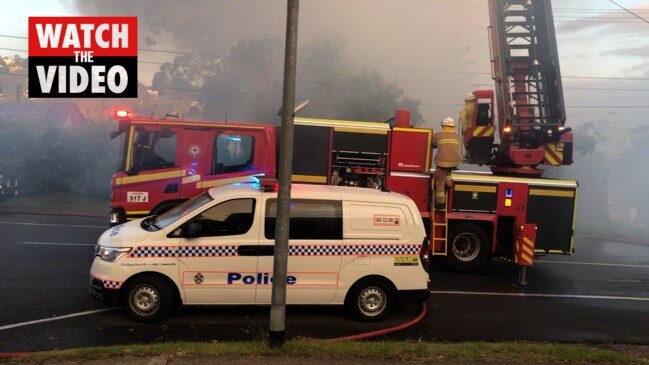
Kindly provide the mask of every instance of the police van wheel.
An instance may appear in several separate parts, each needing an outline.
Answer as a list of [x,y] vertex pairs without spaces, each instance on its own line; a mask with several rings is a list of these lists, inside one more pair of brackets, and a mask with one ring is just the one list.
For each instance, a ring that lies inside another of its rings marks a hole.
[[467,271],[475,269],[481,265],[486,259],[488,255],[488,239],[486,234],[482,228],[474,224],[468,223],[466,224],[459,224],[451,228],[448,243],[448,253],[446,258],[449,265],[458,270]]
[[368,279],[356,283],[350,290],[346,299],[345,305],[348,311],[357,319],[366,322],[374,322],[382,320],[389,312],[393,305],[395,295],[393,289],[385,280],[375,279]]
[[155,322],[167,315],[172,308],[173,304],[173,293],[167,282],[161,278],[155,276],[148,275],[137,278],[128,283],[123,294],[123,306],[127,314],[132,320],[143,323],[150,323]]

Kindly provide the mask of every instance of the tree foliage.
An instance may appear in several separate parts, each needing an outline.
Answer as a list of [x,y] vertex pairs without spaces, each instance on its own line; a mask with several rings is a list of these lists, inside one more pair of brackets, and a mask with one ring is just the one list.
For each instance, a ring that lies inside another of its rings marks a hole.
[[26,71],[27,69],[27,59],[15,55],[11,57],[4,57],[0,58],[0,100],[19,101],[24,101],[26,97],[27,85]]
[[109,188],[109,180],[117,159],[112,144],[107,137],[110,126],[95,121],[82,125],[66,126],[50,122],[13,119],[0,121],[0,171],[5,177],[18,179],[22,191],[28,193],[47,193],[51,192],[72,193],[88,196],[107,196]]
[[[175,101],[190,98],[205,119],[224,119],[267,123],[278,121],[277,114],[282,102],[284,46],[282,39],[269,36],[239,41],[224,58],[216,61],[201,57],[179,56],[171,63],[163,65],[154,77],[153,87],[161,95],[172,97]],[[423,119],[419,111],[419,102],[405,96],[404,91],[387,81],[376,71],[362,69],[352,66],[346,61],[341,47],[330,41],[322,41],[302,47],[298,52],[297,101],[309,99],[311,104],[303,113],[313,117],[359,120],[388,120],[397,108],[405,107],[411,110],[413,124],[421,124]],[[188,67],[202,72],[188,71]]]

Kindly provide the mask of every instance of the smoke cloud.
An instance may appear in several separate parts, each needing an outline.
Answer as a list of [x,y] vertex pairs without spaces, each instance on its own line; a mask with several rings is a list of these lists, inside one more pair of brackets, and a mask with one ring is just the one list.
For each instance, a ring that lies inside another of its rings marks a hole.
[[[435,128],[445,116],[458,116],[465,93],[478,88],[492,88],[487,28],[488,24],[487,1],[467,0],[412,1],[368,0],[301,0],[300,7],[298,70],[298,84],[312,73],[324,72],[331,52],[342,52],[349,67],[362,71],[375,72],[387,81],[404,90],[406,96],[419,100],[424,126]],[[609,76],[633,78],[649,76],[649,62],[644,51],[649,44],[644,27],[618,19],[623,15],[614,8],[599,14],[591,10],[595,5],[576,0],[554,1],[557,36],[569,124],[574,128],[576,144],[585,143],[580,137],[580,127],[593,126],[604,133],[596,139],[584,139],[593,144],[589,156],[575,155],[575,165],[562,170],[563,177],[579,179],[584,194],[580,195],[580,222],[587,225],[604,217],[612,217],[643,229],[649,225],[644,206],[649,206],[648,193],[633,192],[632,180],[645,180],[646,162],[629,158],[629,154],[638,149],[642,142],[636,136],[645,130],[634,129],[646,124],[646,80],[600,78]],[[89,15],[138,15],[140,22],[140,48],[195,53],[216,63],[226,58],[240,41],[270,37],[282,40],[285,32],[286,1],[282,0],[176,1],[78,0],[75,5],[81,13]],[[247,100],[236,102],[236,95],[228,95],[223,108],[213,111],[218,117],[229,104],[228,114],[257,106]],[[139,60],[155,62],[173,61],[174,54],[141,50]],[[344,117],[345,110],[334,112],[336,104],[307,110],[315,117]],[[279,108],[281,90],[278,86],[276,96],[261,104],[264,109]],[[304,50],[327,42],[334,45],[328,53],[326,47],[310,53]],[[150,80],[160,66],[141,67]],[[623,170],[630,175],[620,181],[617,174]],[[280,41],[278,53],[283,60],[283,45]],[[361,88],[353,90],[360,94],[372,91]],[[643,11],[649,8],[644,4],[633,9]],[[228,83],[233,86],[239,79],[231,78]],[[307,99],[313,95],[298,95]]]

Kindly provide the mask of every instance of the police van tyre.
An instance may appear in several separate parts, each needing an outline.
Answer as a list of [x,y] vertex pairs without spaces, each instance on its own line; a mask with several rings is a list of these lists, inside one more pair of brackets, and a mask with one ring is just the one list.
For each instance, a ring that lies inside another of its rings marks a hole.
[[462,223],[451,227],[449,236],[448,247],[448,253],[446,257],[448,264],[455,269],[463,271],[467,271],[475,269],[481,265],[486,259],[488,255],[488,238],[485,232],[480,226],[470,223]]
[[153,323],[163,318],[169,313],[173,306],[173,293],[168,283],[162,278],[152,275],[143,275],[129,282],[125,288],[122,298],[122,304],[129,318],[137,322],[144,323]]
[[394,303],[395,295],[392,286],[385,280],[377,278],[369,278],[360,281],[353,285],[348,294],[345,301],[345,308],[357,319],[364,322],[376,322],[382,320],[390,311]]

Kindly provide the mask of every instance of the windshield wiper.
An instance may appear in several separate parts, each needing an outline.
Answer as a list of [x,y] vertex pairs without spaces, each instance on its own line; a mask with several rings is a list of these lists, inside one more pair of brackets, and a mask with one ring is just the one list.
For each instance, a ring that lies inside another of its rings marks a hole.
[[155,222],[155,220],[156,216],[150,216],[143,220],[141,226],[142,224],[142,228],[146,229],[148,231],[155,231],[151,228],[155,228],[155,230],[160,230],[161,229]]
[[161,228],[156,222],[156,220],[158,216],[156,215],[151,217],[150,225],[158,230],[162,229]]

